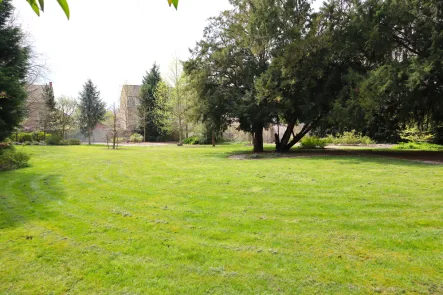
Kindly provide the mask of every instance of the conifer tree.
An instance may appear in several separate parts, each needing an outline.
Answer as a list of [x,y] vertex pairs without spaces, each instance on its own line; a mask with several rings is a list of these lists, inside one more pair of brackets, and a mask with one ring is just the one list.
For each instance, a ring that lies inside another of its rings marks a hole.
[[146,74],[143,78],[140,97],[140,103],[138,107],[138,111],[140,119],[140,127],[143,129],[144,141],[148,141],[147,136],[153,137],[160,135],[161,129],[155,122],[153,115],[155,111],[156,105],[155,91],[158,85],[161,80],[161,76],[160,72],[159,67],[155,62],[151,69]]
[[82,134],[88,138],[88,143],[91,144],[91,138],[93,130],[98,123],[104,119],[106,112],[105,104],[100,98],[100,93],[90,79],[85,83],[82,90],[79,94],[79,98],[80,102],[79,106],[80,112],[80,130]]
[[0,142],[12,133],[14,129],[18,127],[23,118],[25,110],[24,105],[27,94],[24,88],[24,84],[28,69],[30,48],[23,45],[23,34],[20,28],[15,25],[10,21],[13,14],[13,7],[10,0],[3,0],[0,4]]
[[43,129],[44,134],[44,138],[46,138],[46,133],[48,130],[53,128],[56,122],[57,118],[57,114],[56,105],[52,84],[46,84],[43,89],[42,98],[44,105],[40,113],[41,122],[41,126]]

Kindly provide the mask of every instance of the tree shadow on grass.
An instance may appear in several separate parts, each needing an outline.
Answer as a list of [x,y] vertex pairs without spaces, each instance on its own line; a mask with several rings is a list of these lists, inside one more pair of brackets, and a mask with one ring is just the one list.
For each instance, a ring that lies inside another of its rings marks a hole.
[[376,149],[333,149],[315,149],[311,150],[295,149],[287,153],[279,153],[267,151],[263,153],[254,153],[242,150],[232,151],[220,155],[231,159],[244,160],[284,159],[308,159],[318,160],[339,159],[343,160],[343,164],[356,164],[366,162],[376,162],[380,164],[407,165],[418,165],[431,164],[438,167],[443,164],[443,152],[433,151],[412,151],[398,150]]
[[28,168],[4,172],[0,172],[0,230],[15,227],[34,219],[52,219],[58,212],[54,210],[52,205],[64,199],[65,196],[60,176],[56,174],[43,174],[30,173]]

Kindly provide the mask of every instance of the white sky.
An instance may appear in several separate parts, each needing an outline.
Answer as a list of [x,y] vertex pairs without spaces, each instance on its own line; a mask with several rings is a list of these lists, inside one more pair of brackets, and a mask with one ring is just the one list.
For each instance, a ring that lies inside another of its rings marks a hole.
[[25,0],[12,0],[18,15],[18,20],[31,36],[35,50],[43,55],[50,72],[45,82],[52,81],[56,97],[63,95],[77,97],[85,81],[89,78],[97,85],[102,97],[108,104],[119,100],[122,84],[141,84],[142,77],[155,61],[160,65],[160,69],[163,73],[167,71],[170,62],[174,56],[184,60],[189,57],[189,48],[193,48],[196,42],[201,39],[207,19],[230,7],[228,0],[180,0],[178,10],[168,6],[166,0],[69,0],[71,16],[69,22],[55,0],[45,0],[45,12],[39,17],[35,14]]

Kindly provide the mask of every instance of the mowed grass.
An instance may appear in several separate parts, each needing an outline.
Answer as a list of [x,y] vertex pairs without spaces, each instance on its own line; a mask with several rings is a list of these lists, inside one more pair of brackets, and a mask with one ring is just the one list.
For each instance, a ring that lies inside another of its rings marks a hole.
[[232,160],[227,156],[250,149],[239,145],[215,147],[132,147],[114,151],[101,146],[24,147],[32,156],[31,167],[15,171],[0,173],[0,294],[375,294],[443,294],[443,166],[382,158],[346,157],[282,158],[253,160]]

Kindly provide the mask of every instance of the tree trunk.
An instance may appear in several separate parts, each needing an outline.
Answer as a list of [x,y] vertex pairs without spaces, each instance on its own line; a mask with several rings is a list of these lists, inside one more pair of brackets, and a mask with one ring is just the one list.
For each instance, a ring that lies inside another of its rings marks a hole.
[[215,132],[213,129],[212,134],[212,145],[214,148],[216,143],[215,140]]
[[253,152],[257,153],[262,152],[264,151],[263,146],[263,125],[260,124],[254,128],[253,141]]
[[295,128],[296,119],[292,119],[292,120],[288,122],[288,125],[285,131],[281,140],[277,134],[275,134],[275,138],[276,150],[278,152],[282,152],[286,147],[288,143],[293,132],[294,126]]
[[318,120],[315,120],[317,121],[305,125],[299,133],[295,135],[292,130],[292,134],[294,134],[294,136],[292,140],[283,146],[280,146],[280,148],[279,152],[287,152],[297,143],[308,133],[311,131],[314,125]]
[[146,135],[146,124],[144,124],[144,130],[143,141],[146,142],[147,142]]
[[46,130],[44,130],[44,141],[46,141]]
[[188,128],[188,124],[186,122],[185,127],[185,133],[187,139],[189,136]]
[[180,116],[179,118],[179,144],[183,143],[182,142],[182,122]]
[[88,136],[88,144],[91,145],[91,132],[92,134],[91,129],[89,129]]

